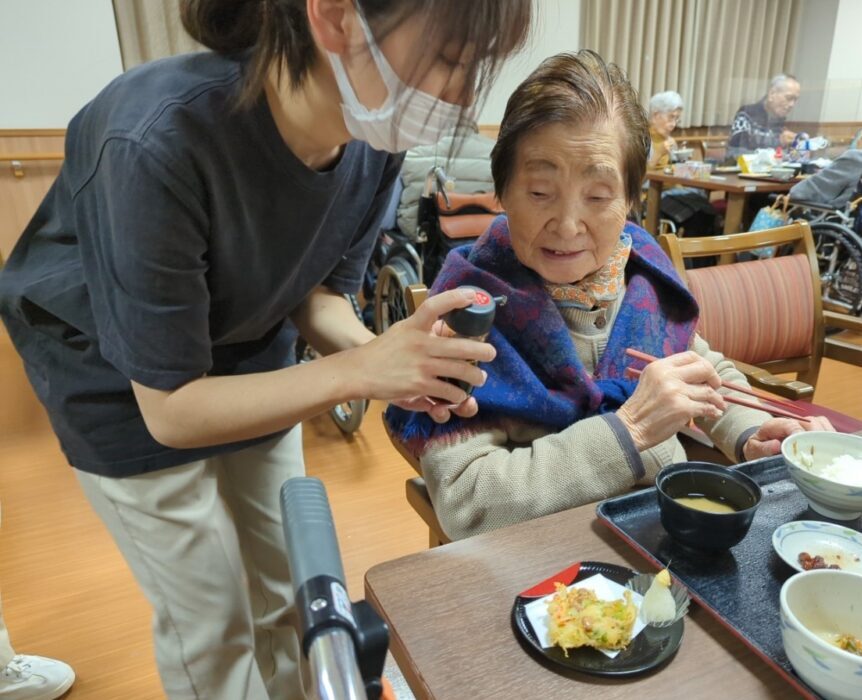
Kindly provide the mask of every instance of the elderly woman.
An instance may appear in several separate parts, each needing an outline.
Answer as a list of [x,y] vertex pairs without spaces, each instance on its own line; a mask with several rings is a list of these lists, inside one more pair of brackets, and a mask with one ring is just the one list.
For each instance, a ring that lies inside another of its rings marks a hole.
[[[672,221],[688,235],[712,235],[716,233],[715,226],[717,214],[709,200],[708,193],[703,190],[692,187],[673,187],[662,191],[661,210],[661,217]],[[671,135],[678,123],[684,107],[683,101],[678,92],[666,91],[653,95],[648,105],[650,146],[647,168],[652,170],[663,169],[671,163],[673,153],[678,146]],[[713,259],[702,259],[702,264],[714,264]],[[701,261],[695,261],[694,266],[700,266]]]
[[[635,92],[615,65],[606,65],[597,54],[585,51],[549,58],[517,88],[508,103],[491,161],[495,188],[506,210],[471,249],[460,248],[450,254],[432,289],[434,293],[468,283],[509,299],[499,310],[489,339],[499,354],[486,368],[488,380],[475,392],[480,408],[477,416],[438,426],[425,416],[390,408],[386,416],[393,433],[418,457],[439,520],[450,538],[460,538],[625,492],[636,485],[649,485],[662,467],[687,458],[675,434],[693,419],[731,459],[749,459],[776,453],[783,437],[803,429],[798,423],[725,402],[721,381],[746,382],[731,362],[712,350],[696,333],[698,306],[651,235],[626,220],[626,214],[638,201],[649,148],[648,126]],[[647,365],[638,382],[626,378],[627,347],[665,358]]]
[[666,91],[653,95],[649,102],[649,131],[651,147],[648,164],[648,168],[663,168],[670,164],[672,151],[676,149],[676,143],[671,135],[678,123],[682,113],[684,105],[681,96],[675,91]]

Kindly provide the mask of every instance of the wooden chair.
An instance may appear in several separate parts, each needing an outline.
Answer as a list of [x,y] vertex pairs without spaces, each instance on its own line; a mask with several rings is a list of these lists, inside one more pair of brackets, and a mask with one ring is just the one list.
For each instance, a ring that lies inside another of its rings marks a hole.
[[[791,399],[812,401],[823,356],[862,366],[862,348],[840,340],[825,337],[825,326],[862,332],[862,320],[822,309],[819,269],[811,230],[805,221],[790,225],[762,231],[724,236],[679,238],[670,234],[661,235],[659,241],[702,308],[698,331],[711,347],[732,359],[752,385]],[[737,254],[763,247],[792,245],[792,254],[746,262],[735,262]],[[685,259],[718,255],[718,266],[685,270]],[[777,373],[796,373],[796,380],[780,379]]]
[[690,160],[700,161],[704,161],[704,154],[703,141],[682,138],[677,140],[679,141],[681,149],[690,148],[694,151]]
[[[405,484],[406,497],[408,502],[419,515],[429,528],[429,547],[433,547],[450,542],[450,538],[444,532],[435,512],[424,480],[421,476],[421,467],[418,459],[391,433],[388,425],[384,420],[384,426],[387,434],[394,447],[416,472],[419,476],[407,480]],[[428,296],[428,289],[420,283],[406,287],[405,298],[408,313],[412,315]]]
[[713,160],[721,163],[726,159],[727,151],[727,142],[725,138],[705,140],[700,141],[700,148],[703,160]]

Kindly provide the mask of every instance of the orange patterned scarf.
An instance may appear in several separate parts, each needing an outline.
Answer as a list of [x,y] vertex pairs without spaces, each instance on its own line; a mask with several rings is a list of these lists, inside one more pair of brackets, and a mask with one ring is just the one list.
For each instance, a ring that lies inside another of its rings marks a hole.
[[625,269],[632,246],[632,238],[627,232],[623,232],[607,263],[600,269],[574,284],[546,284],[546,288],[554,302],[562,306],[573,306],[587,310],[591,310],[598,306],[605,306],[619,296],[624,290]]

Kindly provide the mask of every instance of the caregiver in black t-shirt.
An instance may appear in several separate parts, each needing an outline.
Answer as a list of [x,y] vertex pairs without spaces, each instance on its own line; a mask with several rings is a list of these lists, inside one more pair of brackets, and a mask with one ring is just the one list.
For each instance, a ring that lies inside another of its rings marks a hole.
[[[437,337],[432,330],[438,316],[471,300],[458,291],[441,294],[377,339],[359,323],[343,293],[357,291],[406,148],[435,141],[466,112],[506,56],[522,42],[530,17],[530,0],[182,0],[183,21],[190,34],[215,51],[175,57],[130,70],[107,86],[68,126],[64,167],[0,274],[0,311],[66,454],[92,504],[113,535],[155,611],[155,648],[162,681],[169,698],[301,698],[295,632],[283,623],[292,601],[280,529],[278,490],[284,479],[303,473],[299,422],[345,400],[376,397],[447,420],[448,410],[416,396],[443,396],[467,416],[478,408],[441,375],[481,385],[484,376],[469,360],[489,361],[494,349],[485,343]],[[294,366],[294,326],[327,358]]]

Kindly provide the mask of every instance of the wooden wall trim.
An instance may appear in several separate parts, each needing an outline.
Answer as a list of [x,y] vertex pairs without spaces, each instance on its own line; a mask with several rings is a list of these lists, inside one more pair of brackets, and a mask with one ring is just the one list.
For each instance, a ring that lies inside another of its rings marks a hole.
[[13,161],[37,161],[42,160],[51,161],[64,159],[64,152],[18,152],[4,153],[0,150],[0,162]]
[[[788,121],[787,125],[791,130],[804,131],[812,135],[823,133],[828,138],[832,135],[841,135],[837,138],[846,137],[852,137],[862,126],[862,122],[800,122]],[[698,139],[710,141],[720,141],[727,138],[729,131],[729,126],[692,126],[681,128],[674,132],[674,136],[677,140],[686,139]],[[496,138],[499,131],[499,125],[489,124],[479,125],[479,132],[491,138]]]
[[[788,121],[788,127],[815,133],[819,128],[828,133],[834,133],[842,131],[855,132],[862,127],[862,122],[845,121],[839,122],[798,122]],[[7,137],[50,137],[65,136],[66,129],[0,129],[0,139]],[[678,130],[682,137],[709,136],[718,139],[726,137],[729,126],[691,126]],[[496,140],[499,130],[499,124],[481,124],[479,128],[480,133]]]
[[499,124],[484,124],[478,126],[479,133],[482,135],[495,140],[497,139],[499,132]]
[[11,137],[64,137],[66,133],[66,129],[0,129],[0,138]]

